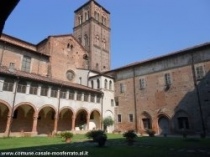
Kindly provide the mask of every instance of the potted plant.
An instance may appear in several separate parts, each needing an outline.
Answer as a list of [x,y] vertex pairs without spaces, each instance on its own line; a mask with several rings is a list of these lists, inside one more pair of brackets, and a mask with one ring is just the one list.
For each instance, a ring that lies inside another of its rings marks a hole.
[[128,142],[129,145],[132,145],[134,141],[134,140],[137,136],[137,134],[133,131],[135,130],[130,130],[126,132],[123,134],[123,137],[125,137],[127,142]]
[[150,137],[154,137],[155,133],[155,131],[151,129],[147,129],[146,132]]
[[73,138],[73,133],[69,132],[70,131],[66,131],[61,133],[61,137],[65,139],[65,142],[70,143],[71,141],[72,136]]

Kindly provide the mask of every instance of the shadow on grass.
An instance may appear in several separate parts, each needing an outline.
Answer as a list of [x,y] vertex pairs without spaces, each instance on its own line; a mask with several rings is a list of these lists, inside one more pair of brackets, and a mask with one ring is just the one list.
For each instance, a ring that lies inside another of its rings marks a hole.
[[125,139],[123,138],[112,139],[108,139],[104,147],[98,147],[98,144],[89,140],[85,140],[81,142],[77,142],[65,143],[64,140],[62,144],[53,144],[42,146],[25,147],[21,148],[2,150],[0,152],[40,152],[61,153],[56,156],[62,156],[62,152],[66,152],[77,153],[75,154],[64,155],[67,156],[80,156],[79,154],[81,153],[81,156],[95,157],[101,157],[114,156],[125,157],[154,156],[176,156],[191,157],[191,156],[195,157],[210,156],[210,139],[203,139],[189,138],[185,139],[181,138],[176,138],[166,137],[168,138],[160,137],[138,137],[132,145],[128,145]]

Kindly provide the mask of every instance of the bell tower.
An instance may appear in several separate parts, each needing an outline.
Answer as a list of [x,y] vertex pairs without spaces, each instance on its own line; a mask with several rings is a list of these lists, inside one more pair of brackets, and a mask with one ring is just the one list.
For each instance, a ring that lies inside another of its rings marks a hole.
[[73,34],[74,36],[87,51],[89,55],[88,57],[89,63],[89,69],[92,70],[100,72],[106,71],[110,70],[110,30],[111,32],[110,25],[110,12],[108,11],[102,6],[97,2],[94,0],[90,0],[84,4],[80,7],[74,11],[75,15],[74,22]]

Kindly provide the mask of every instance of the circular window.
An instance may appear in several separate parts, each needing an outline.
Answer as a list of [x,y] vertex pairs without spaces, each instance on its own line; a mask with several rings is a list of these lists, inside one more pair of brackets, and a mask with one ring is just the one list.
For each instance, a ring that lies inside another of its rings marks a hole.
[[67,79],[71,81],[72,80],[74,79],[75,75],[74,71],[70,70],[68,70],[66,74]]

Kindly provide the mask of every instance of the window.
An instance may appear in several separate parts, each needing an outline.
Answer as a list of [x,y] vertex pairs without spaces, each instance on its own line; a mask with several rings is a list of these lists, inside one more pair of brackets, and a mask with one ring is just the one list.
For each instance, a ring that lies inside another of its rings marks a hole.
[[129,121],[132,122],[133,122],[133,114],[129,114]]
[[91,80],[91,88],[94,88],[94,82],[95,81]]
[[103,49],[106,49],[106,40],[104,38],[102,42]]
[[3,89],[5,91],[13,91],[14,81],[13,79],[6,79],[4,80]]
[[97,103],[100,103],[101,98],[100,95],[97,95]]
[[34,83],[31,83],[30,88],[30,92],[29,90],[30,94],[37,95],[38,89],[38,84]]
[[100,81],[101,80],[97,79],[97,88],[100,89]]
[[74,50],[73,49],[73,45],[70,45],[68,42],[67,46],[67,50],[70,51]]
[[15,63],[11,62],[10,61],[9,67],[10,71],[11,69],[14,70],[15,68]]
[[99,20],[99,13],[95,12],[94,11],[94,16],[97,21]]
[[77,93],[77,100],[80,101],[82,100],[82,94],[79,90]]
[[125,91],[125,85],[121,83],[120,84],[120,93],[124,93]]
[[85,12],[85,20],[88,20],[89,18],[89,11]]
[[141,91],[143,89],[145,89],[145,80],[146,79],[142,78],[139,80],[140,87]]
[[88,37],[86,34],[84,37],[84,45],[86,48],[89,44]]
[[115,100],[111,99],[111,104],[112,108],[114,105],[114,101]]
[[105,25],[106,25],[106,18],[102,16],[102,24]]
[[198,66],[195,68],[196,72],[196,79],[198,80],[203,78],[204,76],[204,70],[203,66]]
[[119,101],[118,97],[115,97],[115,105],[118,106],[119,106]]
[[189,129],[189,122],[187,117],[179,117],[178,120],[178,125],[179,129]]
[[47,96],[48,92],[48,87],[43,85],[41,88],[41,96]]
[[27,83],[25,81],[21,81],[18,83],[17,92],[22,93],[26,93],[26,91]]
[[170,73],[167,73],[163,76],[165,76],[165,85],[171,85],[171,77]]
[[112,81],[109,81],[109,90],[112,90]]
[[29,72],[30,72],[31,58],[32,57],[27,56],[23,56],[22,65],[22,69],[21,67],[22,71]]
[[67,91],[66,89],[62,89],[61,91],[60,89],[60,98],[66,99],[66,95]]
[[96,45],[99,45],[99,35],[96,35],[95,40]]
[[144,118],[142,119],[143,123],[144,129],[151,129],[152,127],[151,126],[151,122],[150,118]]
[[107,89],[107,79],[105,79],[104,86],[105,89]]
[[71,90],[69,92],[69,99],[74,100],[74,92],[75,91]]
[[82,22],[82,16],[78,16],[78,20],[79,26]]
[[120,113],[119,115],[118,113],[117,119],[119,123],[123,121],[122,120],[121,118],[122,118]]
[[52,88],[51,89],[51,97],[57,98],[58,88],[54,87]]
[[88,93],[84,93],[84,101],[88,102],[88,95],[89,97]]
[[95,95],[93,94],[91,94],[91,102],[95,102]]

